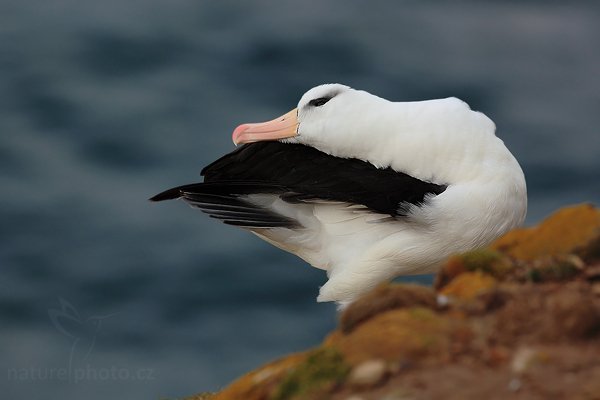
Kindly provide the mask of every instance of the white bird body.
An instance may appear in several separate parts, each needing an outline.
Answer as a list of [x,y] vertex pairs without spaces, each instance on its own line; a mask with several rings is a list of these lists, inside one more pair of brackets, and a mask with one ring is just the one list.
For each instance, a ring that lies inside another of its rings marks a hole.
[[[461,100],[454,98],[414,102],[391,102],[368,93],[333,84],[319,86],[308,91],[299,102],[295,124],[292,113],[264,124],[245,124],[236,129],[233,139],[245,143],[263,140],[260,134],[273,136],[274,128],[287,132],[272,140],[311,147],[329,156],[327,165],[336,166],[336,160],[357,160],[340,163],[340,168],[352,167],[361,160],[376,167],[371,172],[366,166],[365,179],[380,179],[377,171],[398,172],[416,184],[418,200],[403,193],[397,209],[380,208],[372,205],[387,195],[384,189],[361,201],[364,190],[347,196],[344,192],[351,189],[331,186],[331,191],[302,194],[299,201],[291,201],[280,191],[236,194],[237,198],[254,207],[294,221],[294,226],[248,227],[257,235],[275,246],[297,255],[315,267],[326,270],[329,280],[320,290],[318,301],[335,301],[344,306],[381,282],[402,275],[434,272],[448,255],[484,246],[524,221],[527,205],[525,178],[519,164],[495,133],[495,124],[482,113],[473,111]],[[305,167],[308,174],[326,174],[333,171],[318,171],[309,158]],[[278,181],[294,197],[299,186],[291,189],[283,178]],[[215,213],[214,208],[205,209],[206,199],[198,206],[208,213]],[[310,192],[310,186],[303,184],[301,191]],[[356,176],[354,183],[361,185],[361,176]],[[179,196],[186,196],[186,190],[181,187]],[[390,179],[390,191],[397,190]],[[380,180],[385,185],[387,175]],[[315,177],[317,187],[321,181]]]

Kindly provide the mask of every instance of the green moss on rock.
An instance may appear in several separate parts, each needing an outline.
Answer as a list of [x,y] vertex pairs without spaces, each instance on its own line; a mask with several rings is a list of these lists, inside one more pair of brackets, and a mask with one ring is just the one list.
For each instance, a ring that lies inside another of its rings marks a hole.
[[565,281],[573,279],[575,277],[581,272],[583,263],[579,257],[572,255],[567,256],[556,257],[538,260],[527,272],[527,276],[530,281],[537,283],[555,281]]
[[183,400],[208,400],[214,398],[216,394],[215,393],[207,392],[203,392],[192,396],[184,398]]
[[322,347],[311,352],[304,362],[299,365],[290,372],[275,389],[270,400],[285,400],[302,398],[306,398],[309,394],[321,391],[326,391],[332,387],[344,381],[350,370],[350,366],[346,364],[342,355],[335,348],[329,347]]
[[507,275],[512,269],[511,263],[500,252],[488,249],[480,249],[465,253],[462,256],[462,260],[467,271],[473,272],[480,271],[489,274],[496,278],[500,279]]

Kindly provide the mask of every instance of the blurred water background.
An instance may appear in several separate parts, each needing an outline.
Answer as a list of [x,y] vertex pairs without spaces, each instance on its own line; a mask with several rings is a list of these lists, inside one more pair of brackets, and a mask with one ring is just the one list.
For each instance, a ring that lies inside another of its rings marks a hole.
[[245,232],[220,224],[178,202],[151,205],[146,198],[170,186],[197,181],[200,168],[233,148],[229,134],[238,123],[269,119],[293,108],[303,92],[319,83],[340,82],[398,101],[457,96],[493,118],[499,135],[520,161],[528,179],[530,208],[527,223],[534,223],[561,205],[586,201],[600,203],[600,12],[596,2],[510,1],[506,2],[352,1],[269,1],[113,0],[1,0],[0,5],[0,369],[0,392],[5,399],[175,398],[205,390],[216,390],[251,368],[279,356],[316,345],[335,324],[334,306],[314,303],[323,274]]

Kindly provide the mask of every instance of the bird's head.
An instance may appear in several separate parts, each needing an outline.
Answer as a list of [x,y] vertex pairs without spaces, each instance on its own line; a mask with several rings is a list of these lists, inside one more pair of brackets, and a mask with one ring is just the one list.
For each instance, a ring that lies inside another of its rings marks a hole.
[[363,91],[356,90],[342,84],[324,84],[311,89],[302,96],[296,108],[281,116],[270,121],[261,123],[249,123],[238,126],[233,133],[232,138],[235,145],[263,141],[272,141],[276,140],[288,143],[297,143],[312,146],[328,153],[338,153],[346,147],[354,148],[363,146],[378,123],[377,118],[378,113],[367,113],[366,110],[377,110],[376,106],[388,101]]

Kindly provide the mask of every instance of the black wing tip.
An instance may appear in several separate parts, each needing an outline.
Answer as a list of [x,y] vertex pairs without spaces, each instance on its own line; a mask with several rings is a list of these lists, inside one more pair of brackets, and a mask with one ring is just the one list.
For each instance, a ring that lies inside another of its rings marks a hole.
[[180,198],[182,195],[181,191],[179,187],[175,188],[173,188],[162,192],[150,198],[149,201],[154,202],[158,202],[167,200],[171,200]]

